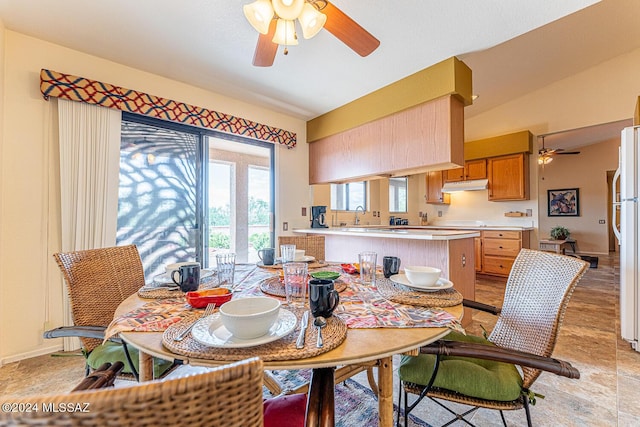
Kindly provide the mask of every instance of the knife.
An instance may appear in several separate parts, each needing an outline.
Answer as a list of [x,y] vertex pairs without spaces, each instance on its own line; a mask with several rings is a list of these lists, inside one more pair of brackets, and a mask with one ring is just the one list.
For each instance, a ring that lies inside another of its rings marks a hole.
[[301,323],[301,329],[298,337],[296,343],[296,348],[299,349],[304,348],[306,330],[308,325],[309,319],[309,311],[305,311],[302,316]]

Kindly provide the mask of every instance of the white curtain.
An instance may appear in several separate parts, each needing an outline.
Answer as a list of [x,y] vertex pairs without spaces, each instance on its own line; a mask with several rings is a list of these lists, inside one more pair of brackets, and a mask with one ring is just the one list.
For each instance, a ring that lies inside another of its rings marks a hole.
[[[113,246],[116,241],[119,176],[119,165],[121,118],[121,111],[89,104],[58,99],[59,126],[62,240],[61,244],[63,252]],[[64,307],[65,315],[65,324],[72,325],[72,318],[65,285]],[[79,341],[75,339],[64,339],[64,351],[79,348]]]

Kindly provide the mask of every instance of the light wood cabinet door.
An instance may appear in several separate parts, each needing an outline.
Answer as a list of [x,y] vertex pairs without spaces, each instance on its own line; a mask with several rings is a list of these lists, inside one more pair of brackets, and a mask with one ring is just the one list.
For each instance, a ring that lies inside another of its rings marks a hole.
[[443,176],[445,172],[441,171],[435,171],[431,172],[428,172],[426,176],[426,203],[431,204],[450,204],[450,195],[448,194],[442,193],[443,180]]
[[451,169],[443,171],[444,178],[444,182],[456,182],[465,180],[465,168],[461,168]]
[[468,180],[483,179],[487,178],[487,159],[478,159],[465,162],[465,179]]
[[496,157],[488,159],[488,166],[489,192],[488,199],[491,201],[516,200],[529,200],[529,172],[528,155],[525,153],[518,153],[518,154]]

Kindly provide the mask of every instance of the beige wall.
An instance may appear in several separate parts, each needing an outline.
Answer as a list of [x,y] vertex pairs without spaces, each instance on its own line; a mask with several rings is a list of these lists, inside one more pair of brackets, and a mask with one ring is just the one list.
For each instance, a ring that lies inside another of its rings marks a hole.
[[[3,222],[3,211],[2,206],[5,206],[4,192],[3,190],[4,186],[3,159],[5,158],[4,153],[4,107],[5,91],[3,89],[0,94],[0,224]],[[0,88],[3,88],[5,79],[4,76],[5,38],[4,24],[1,18],[0,20]],[[4,306],[4,302],[6,299],[5,293],[0,277],[0,310]],[[1,326],[0,329],[0,355],[4,353],[4,334]],[[4,271],[3,252],[3,246],[0,244],[0,271]],[[2,227],[0,226],[0,242],[4,241],[2,230]],[[2,365],[1,358],[0,360],[0,366]]]
[[[620,144],[620,138],[579,148],[580,155],[569,155],[555,156],[554,160],[539,173],[539,190],[538,194],[540,217],[540,238],[547,238],[551,228],[557,225],[563,226],[569,229],[571,233],[571,237],[577,241],[577,251],[586,254],[607,254],[609,249],[609,241],[608,236],[610,225],[607,220],[607,216],[609,208],[607,201],[608,192],[607,177],[607,171],[615,170],[618,165],[618,148]],[[580,215],[576,217],[548,217],[547,212],[547,189],[579,188],[579,205]],[[599,225],[600,219],[606,222]]]
[[280,146],[276,149],[276,213],[279,223],[286,220],[292,228],[308,226],[307,218],[300,215],[300,206],[309,206],[310,191],[306,180],[291,177],[308,177],[308,157],[305,122],[297,119],[151,74],[6,30],[1,32],[4,59],[0,81],[5,109],[0,117],[0,238],[0,337],[0,364],[56,350],[60,347],[55,340],[43,340],[42,333],[45,328],[62,325],[62,279],[51,256],[59,247],[60,239],[58,161],[55,101],[44,101],[39,91],[39,74],[41,67],[89,78],[220,111],[295,132],[298,137],[298,147],[290,149]]

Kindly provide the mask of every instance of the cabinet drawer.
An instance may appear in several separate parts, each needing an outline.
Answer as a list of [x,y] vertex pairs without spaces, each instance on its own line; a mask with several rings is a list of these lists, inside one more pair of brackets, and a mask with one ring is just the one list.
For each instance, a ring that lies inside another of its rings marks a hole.
[[506,276],[508,276],[511,270],[512,264],[513,266],[514,259],[510,258],[496,257],[489,256],[485,256],[483,260],[484,262],[483,271],[488,274],[496,274]]
[[496,239],[485,239],[483,243],[483,250],[485,255],[491,255],[500,256],[511,257],[515,258],[520,250],[520,240]]
[[483,237],[486,239],[498,238],[501,239],[521,239],[521,231],[505,231],[491,230],[489,231],[483,231]]

